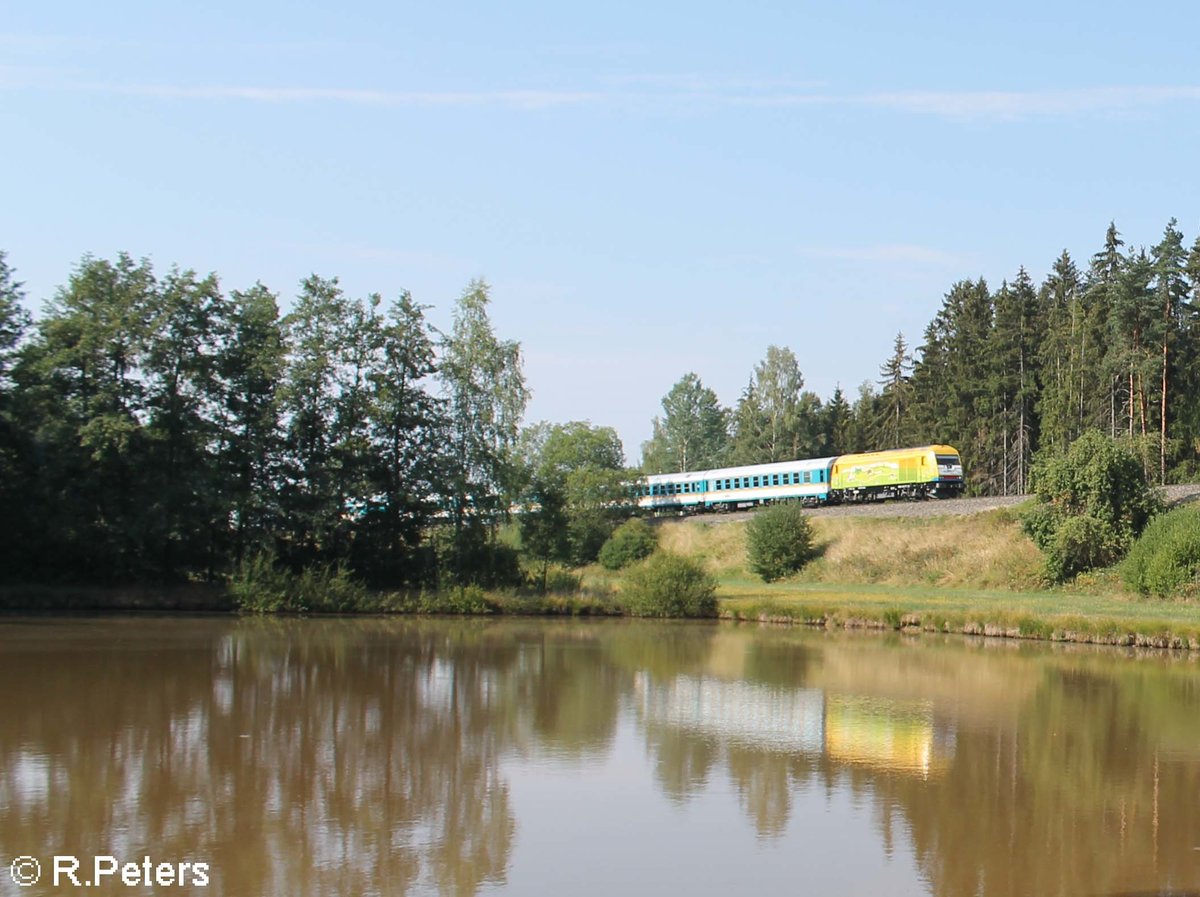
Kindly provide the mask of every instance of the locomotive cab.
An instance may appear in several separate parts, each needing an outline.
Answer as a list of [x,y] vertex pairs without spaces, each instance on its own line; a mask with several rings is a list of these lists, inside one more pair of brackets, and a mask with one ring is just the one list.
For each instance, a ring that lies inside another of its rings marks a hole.
[[939,497],[955,497],[962,493],[964,485],[963,469],[960,456],[956,449],[950,446],[938,445],[930,447],[930,452],[933,456],[932,463],[936,467],[937,477],[931,485],[931,493]]

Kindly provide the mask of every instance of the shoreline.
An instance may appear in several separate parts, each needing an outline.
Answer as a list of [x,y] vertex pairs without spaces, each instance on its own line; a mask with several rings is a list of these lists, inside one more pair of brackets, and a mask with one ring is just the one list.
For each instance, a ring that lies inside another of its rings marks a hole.
[[[1101,597],[1076,594],[1069,610],[1054,612],[1021,606],[1024,601],[1061,601],[1060,593],[980,592],[888,586],[846,585],[835,588],[779,589],[779,594],[760,598],[718,594],[720,607],[715,618],[696,618],[741,623],[902,632],[906,634],[952,634],[977,637],[1175,650],[1200,651],[1200,605],[1180,602],[1126,604],[1121,620],[1101,611],[1089,613],[1079,605]],[[611,597],[579,595],[525,596],[487,593],[484,605],[466,611],[454,608],[454,594],[435,600],[426,595],[422,605],[382,601],[377,605],[342,611],[266,614],[236,609],[226,591],[211,587],[175,587],[168,589],[29,586],[0,588],[0,615],[158,614],[163,615],[219,614],[233,616],[378,617],[630,617]],[[822,601],[822,595],[833,592],[839,598]],[[935,606],[949,600],[951,607]]]
[[[1200,600],[1195,595],[1169,600],[1142,598],[1125,591],[1113,570],[1087,575],[1066,586],[1048,588],[1040,582],[1041,555],[1022,531],[1013,508],[1001,508],[950,516],[840,518],[814,521],[819,557],[789,580],[767,584],[745,571],[744,522],[692,519],[659,523],[660,546],[703,563],[717,579],[717,619],[760,624],[928,633],[1200,652]],[[523,591],[486,592],[474,587],[438,593],[360,592],[347,603],[288,612],[239,608],[230,588],[211,584],[96,586],[33,583],[0,587],[0,614],[153,613],[314,616],[632,616],[621,603],[617,586],[621,577],[595,566],[573,571],[578,589],[545,594]]]

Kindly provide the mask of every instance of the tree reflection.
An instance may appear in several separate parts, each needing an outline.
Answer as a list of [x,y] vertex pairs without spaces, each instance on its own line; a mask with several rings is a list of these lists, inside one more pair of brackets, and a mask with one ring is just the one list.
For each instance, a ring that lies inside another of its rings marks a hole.
[[979,645],[963,640],[887,641],[745,627],[574,621],[252,620],[7,622],[0,657],[8,703],[0,724],[0,853],[55,852],[209,860],[219,892],[287,894],[400,894],[417,891],[469,895],[506,880],[519,826],[506,764],[527,761],[585,767],[618,751],[622,727],[635,726],[660,794],[678,807],[701,813],[696,796],[727,784],[740,815],[759,838],[779,841],[820,824],[824,795],[845,792],[870,806],[885,853],[910,843],[922,875],[935,895],[1178,893],[1199,881],[1200,693],[1195,663],[1150,656]]

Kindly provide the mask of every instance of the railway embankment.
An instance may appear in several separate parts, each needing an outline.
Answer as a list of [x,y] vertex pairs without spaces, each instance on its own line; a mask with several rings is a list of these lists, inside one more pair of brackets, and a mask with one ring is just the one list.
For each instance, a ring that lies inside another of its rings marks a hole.
[[[938,502],[903,502],[824,509],[810,515],[819,556],[788,581],[766,584],[745,568],[745,513],[662,522],[659,542],[665,549],[700,559],[718,578],[721,615],[729,619],[800,623],[830,627],[867,627],[1146,646],[1200,649],[1200,606],[1192,601],[1147,599],[1127,591],[1115,569],[1086,574],[1067,586],[1050,587],[1045,580],[1043,555],[1021,529],[1018,507],[1028,497],[972,498]],[[1200,501],[1200,485],[1167,487],[1166,500],[1171,505]]]

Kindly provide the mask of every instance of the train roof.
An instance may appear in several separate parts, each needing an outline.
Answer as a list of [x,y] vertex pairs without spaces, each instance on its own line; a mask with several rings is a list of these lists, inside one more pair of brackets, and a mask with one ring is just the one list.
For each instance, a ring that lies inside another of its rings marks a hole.
[[696,471],[684,473],[673,473],[648,475],[644,478],[647,483],[672,482],[696,482],[709,479],[747,476],[809,470],[826,469],[836,459],[833,457],[814,459],[800,459],[789,461]]
[[903,454],[932,451],[938,454],[949,454],[960,455],[959,451],[952,446],[944,444],[932,444],[922,446],[849,453],[839,456],[834,460]]

